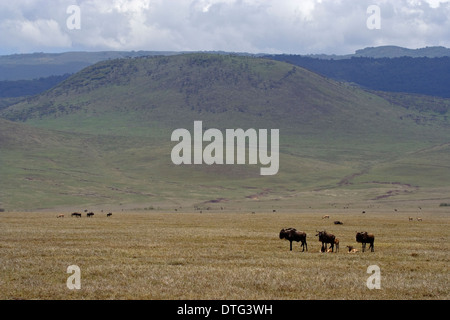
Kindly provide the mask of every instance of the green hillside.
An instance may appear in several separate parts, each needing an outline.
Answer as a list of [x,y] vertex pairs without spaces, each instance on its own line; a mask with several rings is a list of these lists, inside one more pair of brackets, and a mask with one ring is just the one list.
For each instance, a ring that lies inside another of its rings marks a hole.
[[0,81],[9,80],[30,80],[39,78],[78,72],[84,68],[100,61],[112,59],[156,55],[170,55],[175,53],[173,52],[131,51],[114,51],[84,52],[45,53],[20,54],[4,55],[0,56]]
[[[53,89],[1,111],[0,116],[13,122],[2,120],[0,128],[1,164],[0,206],[8,209],[23,208],[27,209],[101,204],[134,207],[179,206],[226,206],[232,203],[285,203],[289,205],[307,206],[309,194],[313,198],[330,190],[344,195],[348,189],[356,196],[342,197],[340,201],[351,202],[371,201],[385,194],[391,186],[415,186],[405,188],[409,197],[429,196],[428,191],[432,189],[446,190],[450,177],[448,144],[450,133],[447,119],[437,111],[425,115],[377,95],[327,79],[301,68],[285,63],[251,57],[207,54],[184,54],[179,55],[103,61],[82,70]],[[275,176],[260,176],[259,165],[173,165],[170,155],[175,142],[170,141],[172,131],[182,127],[192,132],[195,120],[203,121],[203,129],[280,129],[280,170]],[[336,200],[324,198],[327,203]]]

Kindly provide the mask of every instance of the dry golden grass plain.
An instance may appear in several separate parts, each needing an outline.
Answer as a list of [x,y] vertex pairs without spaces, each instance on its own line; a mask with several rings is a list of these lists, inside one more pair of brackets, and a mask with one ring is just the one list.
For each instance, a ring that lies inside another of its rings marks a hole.
[[[450,299],[449,262],[449,220],[447,207],[423,211],[421,222],[416,220],[417,213],[399,212],[368,212],[343,210],[251,213],[221,212],[172,212],[138,211],[114,212],[112,217],[107,218],[105,213],[96,212],[94,218],[72,218],[68,210],[63,218],[57,218],[57,212],[0,212],[0,299],[259,299],[446,299]],[[294,243],[294,250],[290,253],[288,241],[279,239],[279,230],[285,227],[294,227],[307,233],[308,252],[300,252],[300,244]],[[375,234],[375,252],[347,254],[346,245],[361,247],[355,240],[355,232],[364,230]],[[324,229],[333,233],[340,239],[340,253],[319,253],[320,245],[314,231]],[[81,289],[70,290],[65,283],[70,275],[66,268],[71,265],[78,265],[81,271]],[[381,274],[381,288],[371,290],[365,285],[369,275],[366,269],[371,265],[379,266]],[[334,225],[333,220],[341,220],[344,225]],[[329,214],[331,219],[322,219],[323,214]],[[413,221],[407,220],[410,215],[415,216]]]

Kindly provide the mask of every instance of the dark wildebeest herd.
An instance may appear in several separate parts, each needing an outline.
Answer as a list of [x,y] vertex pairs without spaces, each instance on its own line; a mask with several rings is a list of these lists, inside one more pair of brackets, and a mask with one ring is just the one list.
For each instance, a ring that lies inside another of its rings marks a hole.
[[[82,217],[82,214],[77,212],[73,212],[71,215],[71,217],[75,217],[80,218]],[[87,217],[90,218],[94,216],[94,212],[87,212],[87,210],[84,210],[86,214]],[[56,217],[59,218],[63,218],[64,216],[64,214],[60,214]],[[108,217],[112,216],[112,214],[110,211],[106,216]]]
[[[316,230],[316,235],[321,243],[321,247],[320,252],[339,252],[339,239],[335,237],[335,235],[326,231],[327,230],[319,231]],[[306,238],[307,236],[305,232],[296,230],[295,228],[284,228],[280,231],[279,238],[282,239],[287,239],[290,243],[290,251],[292,251],[292,241],[301,242],[302,251],[308,251],[307,246]],[[355,238],[356,242],[362,244],[362,252],[365,252],[366,244],[369,244],[369,249],[374,253],[374,243],[375,237],[373,234],[363,231],[365,232],[356,232],[356,236]],[[352,246],[347,246],[349,253],[355,253],[359,251]],[[327,219],[330,217],[327,215],[322,217],[322,219]],[[335,221],[334,224],[344,224],[339,221]],[[328,249],[328,243],[330,246]]]

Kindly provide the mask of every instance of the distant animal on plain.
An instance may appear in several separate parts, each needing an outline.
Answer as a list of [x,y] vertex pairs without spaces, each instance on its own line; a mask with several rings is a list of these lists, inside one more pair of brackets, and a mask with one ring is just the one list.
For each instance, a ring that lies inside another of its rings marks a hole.
[[409,217],[409,221],[413,221],[413,217]]
[[94,214],[93,212],[89,212],[88,214],[87,212],[87,217],[91,217],[95,215]]
[[358,249],[357,249],[352,246],[347,246],[348,250],[348,253],[354,253],[358,252]]
[[365,252],[365,248],[367,243],[369,243],[369,249],[371,249],[371,252],[374,252],[374,238],[375,238],[373,234],[370,234],[366,232],[357,232],[356,235],[356,240],[358,243],[362,243],[362,252]]
[[327,244],[329,243],[333,253],[334,249],[335,241],[335,236],[332,234],[324,230],[325,231],[317,231],[316,229],[317,234],[315,235],[319,237],[319,241],[323,243],[322,244],[321,252],[326,252],[327,250]]
[[81,218],[82,214],[81,216],[81,213],[79,213],[75,212],[70,215],[73,217],[77,217]]
[[107,214],[107,217],[113,216],[112,215],[111,211],[110,213]]
[[328,219],[331,217],[329,215],[326,215],[322,216],[322,219]]
[[342,225],[344,223],[340,221],[334,221],[334,224],[338,225]]
[[280,231],[279,238],[281,239],[285,239],[289,241],[290,243],[290,251],[292,251],[292,241],[301,242],[302,252],[305,251],[305,247],[308,252],[306,238],[306,233],[304,232],[299,231],[294,228],[284,228]]
[[56,217],[59,218],[64,218],[64,214],[60,214]]
[[418,216],[417,221],[422,221],[422,218],[419,217]]

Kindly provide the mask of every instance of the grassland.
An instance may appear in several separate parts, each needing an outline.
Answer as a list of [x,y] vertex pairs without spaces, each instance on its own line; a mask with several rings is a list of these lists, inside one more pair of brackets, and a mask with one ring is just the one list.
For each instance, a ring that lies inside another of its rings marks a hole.
[[[0,299],[286,299],[449,299],[449,212],[447,207],[423,207],[420,212],[423,221],[409,221],[408,216],[419,217],[417,207],[398,207],[396,212],[387,206],[379,209],[367,209],[364,215],[360,209],[298,210],[277,210],[261,209],[252,213],[248,209],[230,208],[202,211],[187,209],[175,211],[144,210],[114,211],[112,218],[97,210],[94,218],[70,218],[68,209],[64,218],[55,217],[62,212],[0,212]],[[288,241],[278,239],[279,229],[290,226],[305,231],[308,236],[308,252],[300,252],[299,244],[294,243],[294,250],[290,253]],[[345,245],[357,245],[354,238],[356,230],[365,230],[375,234],[375,252],[349,254],[345,252]],[[320,245],[315,236],[315,230],[325,229],[335,234],[341,240],[340,253],[319,253]],[[69,275],[66,271],[69,265],[78,265],[81,270],[81,290],[69,290],[65,284]],[[366,285],[369,265],[379,265],[381,272],[381,289],[369,290]],[[333,225],[334,220],[341,220],[344,225]],[[330,220],[320,218],[323,214],[330,214]]]
[[[448,244],[448,207],[439,204],[449,202],[450,161],[448,119],[432,108],[434,101],[428,101],[432,114],[424,115],[365,91],[326,79],[291,65],[251,58],[196,54],[166,57],[105,61],[82,71],[52,90],[3,110],[0,116],[23,123],[0,119],[0,299],[449,299]],[[170,161],[171,132],[178,127],[192,130],[193,120],[202,120],[205,128],[280,128],[280,170],[276,176],[259,176],[259,166],[187,165],[176,166]],[[277,237],[282,227],[294,227],[308,234],[308,252],[289,251],[289,243]],[[375,252],[346,254],[345,245],[355,245],[355,232],[363,230],[376,234]],[[321,254],[315,232],[320,228],[335,233],[341,242],[340,253]],[[68,290],[66,268],[77,264],[81,269],[81,290]],[[370,264],[381,267],[381,290],[369,290],[366,284]],[[93,218],[70,218],[69,213],[86,209],[96,211]],[[409,221],[408,216],[422,217],[423,221]],[[330,214],[331,220],[321,220],[323,214]],[[334,225],[333,220],[342,220],[344,225]],[[66,217],[56,218],[62,212]]]

